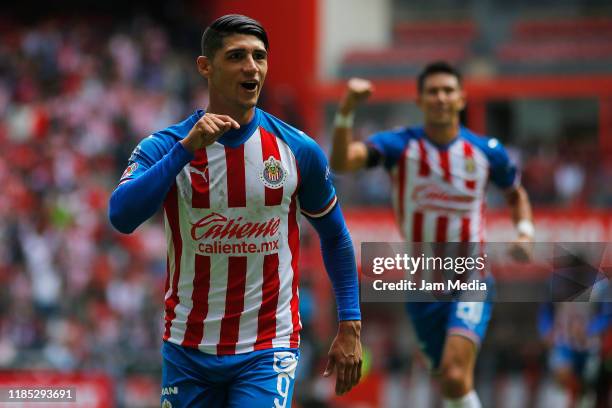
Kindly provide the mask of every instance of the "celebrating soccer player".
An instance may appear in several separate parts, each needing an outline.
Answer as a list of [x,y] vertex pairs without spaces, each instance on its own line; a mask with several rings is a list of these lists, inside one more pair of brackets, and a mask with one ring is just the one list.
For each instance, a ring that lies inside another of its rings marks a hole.
[[[498,140],[479,136],[460,125],[459,115],[466,103],[460,73],[447,63],[437,62],[428,65],[418,77],[418,92],[417,103],[424,115],[424,126],[403,128],[376,133],[363,142],[351,139],[355,107],[372,93],[372,84],[367,80],[355,78],[348,81],[348,90],[342,101],[335,119],[331,160],[332,168],[337,171],[350,171],[382,165],[391,174],[394,194],[394,205],[399,226],[405,240],[409,242],[484,242],[484,220],[485,188],[489,179],[504,190],[518,233],[514,254],[523,258],[528,257],[534,230],[530,204],[525,190],[521,187],[515,166],[511,163],[505,150]],[[480,401],[473,387],[473,373],[478,347],[484,335],[491,313],[491,304],[487,302],[456,302],[416,303],[406,304],[419,342],[439,378],[446,407],[471,408],[480,407]]]
[[184,120],[146,137],[133,151],[127,167],[110,199],[109,216],[114,228],[129,234],[163,205],[168,246],[161,401],[163,407],[290,407],[298,360],[301,323],[298,308],[299,214],[303,213],[319,233],[325,265],[334,288],[340,322],[337,335],[331,346],[325,376],[336,373],[336,394],[343,394],[359,382],[361,373],[360,314],[357,277],[352,243],[336,198],[325,156],[315,142],[303,133],[256,107],[268,68],[268,40],[266,32],[257,21],[243,15],[226,15],[213,22],[202,36],[202,55],[197,58],[197,70],[208,82],[210,102],[206,110],[198,110]]

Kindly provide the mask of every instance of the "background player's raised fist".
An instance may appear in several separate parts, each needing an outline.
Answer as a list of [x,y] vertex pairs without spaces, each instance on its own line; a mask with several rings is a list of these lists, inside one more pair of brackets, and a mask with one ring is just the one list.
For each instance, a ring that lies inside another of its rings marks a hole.
[[372,94],[373,88],[371,81],[365,79],[359,78],[351,78],[347,84],[349,96],[353,98],[358,102],[366,99]]
[[227,115],[209,113],[205,113],[192,128],[187,136],[181,142],[185,148],[192,153],[215,142],[217,140],[226,132],[232,128],[239,129],[240,125],[233,119]]
[[341,103],[339,108],[341,114],[346,115],[352,112],[356,106],[358,104],[368,98],[371,94],[373,90],[372,83],[368,80],[360,78],[351,78],[347,84],[347,91]]

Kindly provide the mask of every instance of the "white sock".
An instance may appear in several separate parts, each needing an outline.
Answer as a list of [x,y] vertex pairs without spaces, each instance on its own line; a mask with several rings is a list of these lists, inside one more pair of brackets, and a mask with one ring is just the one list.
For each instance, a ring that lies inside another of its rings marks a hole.
[[443,408],[482,408],[481,404],[477,394],[475,390],[471,390],[470,392],[462,397],[455,399],[449,399],[445,398],[443,401]]

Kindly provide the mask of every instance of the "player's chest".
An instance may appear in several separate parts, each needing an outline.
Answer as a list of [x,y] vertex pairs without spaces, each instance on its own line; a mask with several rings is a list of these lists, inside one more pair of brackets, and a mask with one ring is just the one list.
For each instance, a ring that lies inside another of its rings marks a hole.
[[446,150],[442,150],[427,144],[414,143],[405,153],[400,171],[404,185],[409,188],[419,190],[435,188],[437,190],[474,197],[482,195],[487,184],[489,176],[489,163],[485,156],[472,148],[468,149],[459,143]]
[[260,138],[252,138],[244,144],[237,147],[227,147],[217,143],[197,152],[194,159],[185,167],[177,177],[177,183],[186,205],[194,209],[222,211],[233,208],[247,208],[263,210],[274,207],[288,207],[298,182],[298,173],[295,158],[287,146],[281,143],[271,144]]

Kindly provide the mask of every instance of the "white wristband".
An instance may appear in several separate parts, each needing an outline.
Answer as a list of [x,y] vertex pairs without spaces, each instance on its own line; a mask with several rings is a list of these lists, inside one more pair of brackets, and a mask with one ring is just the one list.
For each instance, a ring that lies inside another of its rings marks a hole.
[[522,219],[517,223],[516,228],[517,230],[520,235],[524,235],[530,238],[533,238],[535,234],[535,229],[534,225],[532,221],[526,219]]
[[352,112],[346,115],[344,115],[339,112],[335,114],[334,123],[334,127],[345,128],[352,128],[354,123],[354,112]]

